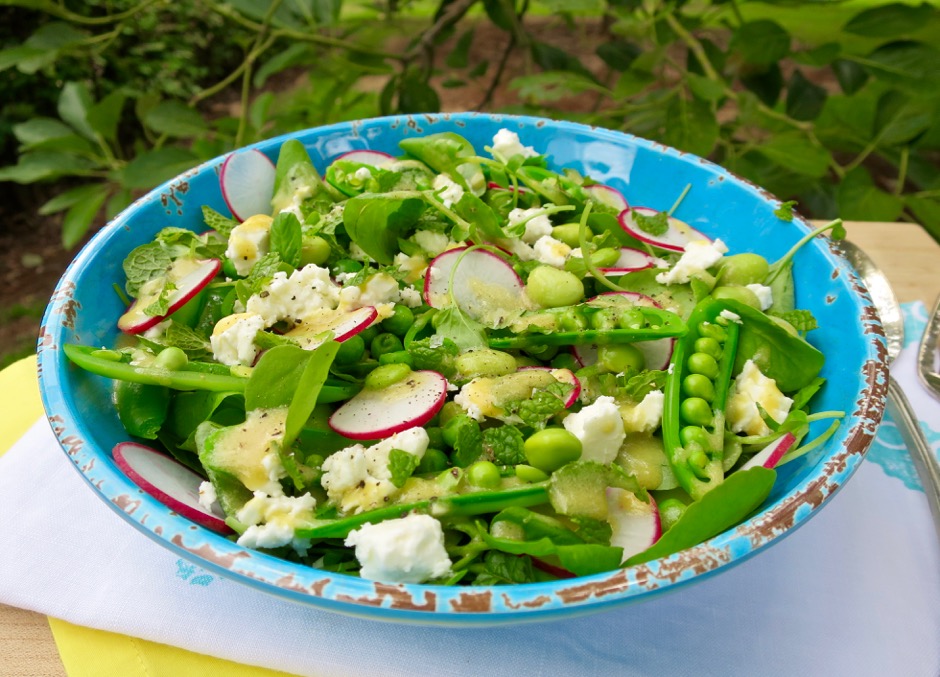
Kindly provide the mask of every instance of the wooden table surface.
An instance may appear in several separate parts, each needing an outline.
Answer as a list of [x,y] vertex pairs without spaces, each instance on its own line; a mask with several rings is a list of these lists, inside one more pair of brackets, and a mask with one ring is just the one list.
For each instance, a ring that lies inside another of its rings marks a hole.
[[[879,266],[885,270],[901,302],[920,300],[930,304],[940,295],[940,247],[919,226],[902,223],[862,223],[852,222],[846,224],[850,239],[867,251]],[[0,605],[0,676],[58,677],[66,674],[44,615]]]

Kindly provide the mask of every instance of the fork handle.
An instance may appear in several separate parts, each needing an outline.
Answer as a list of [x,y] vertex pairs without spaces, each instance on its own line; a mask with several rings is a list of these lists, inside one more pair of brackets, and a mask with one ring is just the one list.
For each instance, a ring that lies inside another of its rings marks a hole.
[[940,398],[940,374],[934,371],[934,366],[937,350],[940,345],[940,297],[939,295],[930,314],[926,330],[918,350],[918,373],[923,383],[927,386],[927,390],[935,397]]
[[889,383],[887,403],[888,410],[911,454],[914,464],[925,490],[937,533],[940,538],[940,463],[927,442],[925,435],[907,397],[901,387],[894,378],[889,378]]

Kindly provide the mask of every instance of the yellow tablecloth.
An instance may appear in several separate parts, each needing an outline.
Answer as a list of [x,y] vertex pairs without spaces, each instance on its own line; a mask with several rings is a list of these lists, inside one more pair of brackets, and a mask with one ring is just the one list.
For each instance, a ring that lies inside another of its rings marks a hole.
[[[184,676],[193,675],[224,675],[228,677],[285,677],[288,673],[247,666],[132,637],[83,627],[49,617],[49,623],[67,673],[72,677],[128,677],[162,675]],[[13,445],[43,413],[36,374],[36,357],[30,357],[16,363],[0,372],[0,411],[5,412],[0,419],[0,456]]]

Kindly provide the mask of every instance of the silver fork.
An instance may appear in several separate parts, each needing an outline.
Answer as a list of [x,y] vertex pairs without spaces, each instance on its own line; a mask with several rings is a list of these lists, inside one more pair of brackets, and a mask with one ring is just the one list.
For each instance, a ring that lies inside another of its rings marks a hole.
[[940,399],[940,373],[934,370],[935,359],[940,343],[940,296],[938,296],[928,321],[927,327],[919,347],[918,358],[918,374],[921,380],[933,396]]

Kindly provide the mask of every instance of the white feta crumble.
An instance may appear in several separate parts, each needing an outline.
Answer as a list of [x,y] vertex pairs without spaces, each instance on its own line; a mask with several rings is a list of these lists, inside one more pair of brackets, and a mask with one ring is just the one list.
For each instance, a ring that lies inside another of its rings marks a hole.
[[508,160],[515,155],[521,155],[526,158],[531,157],[536,157],[540,154],[531,147],[522,145],[518,134],[507,129],[503,128],[498,131],[495,135],[492,142],[492,149],[494,153],[499,155]]
[[323,474],[321,483],[331,501],[336,502],[344,513],[358,513],[380,506],[399,489],[391,481],[391,474],[388,467],[390,452],[395,449],[407,452],[421,460],[429,444],[428,434],[423,427],[415,427],[395,434],[370,447],[356,444],[336,452],[326,458],[322,466]]
[[363,183],[373,178],[370,169],[367,167],[361,167],[354,172],[353,177],[360,182]]
[[401,301],[406,306],[410,308],[414,308],[423,304],[424,300],[422,294],[417,289],[407,286],[400,290]]
[[400,272],[404,274],[406,282],[412,283],[421,278],[422,274],[427,267],[427,261],[424,256],[420,255],[409,256],[403,252],[400,252],[394,256],[394,263]]
[[664,391],[656,390],[647,394],[641,402],[635,405],[622,405],[620,409],[621,418],[626,432],[653,433],[661,424],[664,407]]
[[250,313],[239,313],[224,317],[216,324],[210,337],[210,344],[214,358],[219,362],[229,367],[237,365],[250,366],[254,361],[259,350],[254,343],[254,339],[258,332],[263,330],[266,326],[264,318],[259,315]]
[[239,275],[246,276],[256,262],[269,251],[270,241],[270,230],[273,220],[270,216],[259,214],[251,217],[233,228],[229,236],[228,245],[225,255],[232,263]]
[[472,384],[479,379],[474,379],[466,384],[461,391],[454,397],[453,401],[466,412],[469,417],[475,420],[482,422],[485,417],[480,406],[473,402],[470,395],[473,389]]
[[167,319],[144,331],[142,335],[144,338],[153,340],[161,338],[172,323],[173,320]]
[[394,314],[394,304],[402,299],[398,283],[390,274],[380,272],[369,277],[364,284],[360,286],[361,293],[357,302],[359,307],[371,306],[375,307],[378,313],[378,322]]
[[262,316],[267,327],[281,320],[292,321],[302,319],[316,310],[324,308],[335,309],[340,302],[340,287],[333,282],[328,269],[310,264],[293,272],[289,277],[282,271],[275,273],[273,278],[261,292],[250,297],[246,305],[247,312]]
[[294,195],[290,203],[281,209],[278,213],[293,213],[302,225],[304,221],[304,216],[301,208],[304,198],[299,193]]
[[425,251],[430,256],[435,257],[442,253],[450,247],[452,243],[448,236],[442,233],[426,230],[417,230],[412,237],[413,241]]
[[732,311],[724,309],[719,313],[719,317],[729,321],[734,322],[738,324],[742,323],[740,316]]
[[452,564],[445,549],[443,532],[440,522],[431,516],[413,513],[401,518],[387,520],[376,524],[368,523],[350,533],[345,540],[346,547],[355,547],[356,558],[361,564],[360,576],[365,579],[390,583],[422,583],[431,579],[442,578],[450,573]]
[[733,383],[727,406],[728,421],[732,431],[737,433],[742,432],[748,435],[768,435],[771,431],[761,416],[757,406],[758,403],[776,423],[782,423],[789,413],[793,400],[787,397],[777,388],[775,380],[764,375],[752,360],[748,360]]
[[716,239],[713,243],[706,240],[694,240],[686,244],[682,256],[670,270],[656,275],[656,281],[662,284],[682,284],[687,283],[694,277],[706,272],[707,268],[714,266],[728,250],[726,245],[720,239]]
[[305,550],[308,543],[303,539],[294,539],[294,533],[298,525],[313,518],[313,512],[316,506],[316,500],[308,493],[298,497],[291,497],[282,495],[270,496],[263,492],[255,491],[251,499],[236,512],[236,519],[249,527],[237,540],[238,544],[250,548],[272,548],[292,544],[300,551]]
[[[538,239],[544,236],[551,235],[553,227],[549,218],[543,211],[543,207],[535,207],[528,209],[516,208],[510,211],[508,215],[508,223],[510,227],[514,226],[525,221],[525,231],[521,238],[523,242],[530,245],[536,243]],[[544,206],[551,206],[549,203]]]
[[199,496],[198,501],[201,506],[207,511],[212,512],[215,505],[218,501],[217,493],[213,484],[208,481],[203,481],[200,485],[198,491]]
[[445,174],[438,174],[435,178],[432,184],[433,189],[445,207],[450,208],[462,198],[464,193],[464,189]]
[[534,248],[528,245],[521,240],[517,239],[512,239],[510,240],[503,240],[501,243],[522,261],[531,261],[536,259],[536,254]]
[[563,268],[568,257],[572,251],[571,247],[564,243],[548,235],[538,239],[534,245],[533,249],[536,259],[541,263],[558,268]]
[[563,426],[582,442],[582,460],[591,460],[607,464],[614,460],[625,438],[624,425],[619,408],[611,396],[600,396],[595,402],[579,411],[564,417]]
[[753,292],[758,299],[762,310],[766,310],[773,305],[773,300],[772,289],[768,286],[754,283],[746,285],[746,288]]

